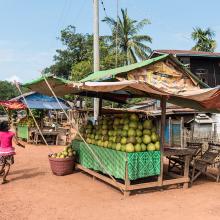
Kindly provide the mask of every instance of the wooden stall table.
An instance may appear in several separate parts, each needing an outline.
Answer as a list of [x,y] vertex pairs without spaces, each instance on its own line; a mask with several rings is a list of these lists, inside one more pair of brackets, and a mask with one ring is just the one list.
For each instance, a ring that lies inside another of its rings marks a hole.
[[[190,159],[192,155],[192,153],[189,149],[185,148],[179,148],[165,147],[164,150],[164,155],[162,156],[169,157],[173,156],[180,157],[184,158],[184,169],[183,176],[179,175],[170,172],[167,174],[175,179],[167,180],[163,180],[163,185],[166,185],[166,183],[171,183],[171,184],[179,183],[183,183],[183,188],[188,188],[189,182],[190,182],[189,173]],[[172,182],[173,180],[173,183]]]
[[[42,130],[42,133],[46,140],[47,140],[47,136],[55,137],[53,138],[54,140],[54,144],[57,145],[58,141],[58,137],[59,133],[58,131],[54,131]],[[35,131],[34,134],[34,144],[38,144],[40,141],[39,137],[41,137],[41,135],[39,131]]]
[[[156,151],[150,152],[149,151],[141,152],[128,153],[100,147],[93,145],[89,144],[89,145],[102,162],[112,176],[114,176],[116,181],[114,181],[107,176],[106,170],[101,167],[99,163],[95,160],[90,150],[86,146],[83,142],[76,140],[75,139],[72,143],[73,148],[77,151],[77,158],[76,168],[88,173],[94,177],[99,179],[110,184],[119,189],[123,190],[125,196],[129,195],[131,191],[149,188],[158,187],[169,186],[167,185],[183,184],[183,188],[188,188],[189,181],[189,163],[191,155],[187,149],[178,149],[166,148],[164,152],[163,156],[181,156],[185,159],[184,175],[172,175],[172,179],[165,179],[164,176],[160,179],[160,160],[161,156],[160,151]],[[150,181],[146,179],[149,177],[152,177]],[[138,179],[142,179],[142,181],[138,181]],[[124,180],[119,182],[119,179]]]

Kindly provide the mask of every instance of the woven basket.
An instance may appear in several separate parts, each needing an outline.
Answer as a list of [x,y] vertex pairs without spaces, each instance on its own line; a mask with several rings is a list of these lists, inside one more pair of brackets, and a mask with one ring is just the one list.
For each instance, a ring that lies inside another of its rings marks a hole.
[[48,156],[50,164],[51,169],[54,175],[60,176],[67,175],[73,173],[74,167],[74,157],[66,158],[52,158],[49,156]]

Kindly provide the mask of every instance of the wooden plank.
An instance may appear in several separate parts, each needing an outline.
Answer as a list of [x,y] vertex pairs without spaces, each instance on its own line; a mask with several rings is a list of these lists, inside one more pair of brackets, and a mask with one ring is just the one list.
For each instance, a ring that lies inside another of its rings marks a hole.
[[153,182],[152,182],[137,184],[128,186],[128,190],[132,190],[131,191],[133,190],[144,189],[156,187],[160,186],[160,183],[157,181]]
[[129,185],[130,187],[130,182],[128,174],[128,163],[126,160],[125,169],[125,188],[124,195],[125,197],[130,195],[130,191],[128,189]]
[[125,190],[125,185],[121,183],[113,181],[113,180],[108,177],[105,176],[94,171],[84,167],[82,165],[78,164],[77,163],[75,167],[95,177],[115,187],[119,189]]
[[[185,178],[189,178],[189,173],[190,159],[190,155],[186,155],[185,157],[184,172],[184,176]],[[188,188],[188,184],[189,186],[188,182],[186,183],[184,183],[183,188]]]
[[189,178],[184,177],[175,179],[167,180],[163,180],[163,184],[162,186],[160,181],[159,181],[144,183],[132,185],[127,185],[127,186],[121,183],[117,182],[115,182],[111,179],[105,176],[87,168],[86,168],[79,164],[76,164],[76,168],[81,170],[93,176],[93,179],[97,178],[117,188],[117,189],[121,189],[125,191],[125,196],[127,196],[131,193],[128,191],[151,188],[163,186],[179,184],[183,183],[189,183]]
[[183,148],[175,149],[171,147],[170,149],[168,148],[165,150],[163,155],[166,156],[182,156],[191,155],[192,153],[189,149]]
[[163,180],[163,186],[172,185],[183,183],[189,183],[189,178],[183,177],[181,178],[174,179],[168,180]]

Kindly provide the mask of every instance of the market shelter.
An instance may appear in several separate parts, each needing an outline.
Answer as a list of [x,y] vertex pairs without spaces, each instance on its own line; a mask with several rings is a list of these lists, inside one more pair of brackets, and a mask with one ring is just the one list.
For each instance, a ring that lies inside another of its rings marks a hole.
[[[139,175],[132,177],[131,170],[138,170],[136,169],[132,169],[130,164],[134,164],[131,159],[133,154],[136,156],[141,154],[149,158],[149,152],[140,152],[130,153],[116,152],[112,149],[100,148],[92,143],[88,149],[87,144],[80,141],[75,141],[74,145],[79,152],[80,156],[80,162],[77,167],[98,178],[99,178],[116,187],[123,190],[125,194],[129,193],[130,191],[139,189],[184,183],[184,187],[188,187],[189,177],[189,162],[190,154],[187,150],[169,149],[164,149],[164,133],[166,110],[166,102],[170,101],[178,103],[184,103],[185,106],[196,109],[216,112],[220,112],[218,101],[220,97],[220,91],[218,88],[212,89],[197,89],[195,93],[182,92],[170,93],[157,88],[143,81],[127,81],[125,80],[117,82],[93,82],[77,83],[69,81],[64,81],[50,76],[46,78],[42,78],[34,82],[26,84],[27,87],[33,90],[46,94],[51,94],[51,89],[47,86],[46,81],[49,83],[56,95],[61,96],[67,94],[72,94],[85,95],[95,97],[101,97],[107,99],[111,97],[114,101],[115,97],[120,98],[125,101],[129,98],[142,97],[149,97],[161,100],[162,116],[160,133],[161,143],[160,151],[156,152],[154,156],[150,156],[151,160],[145,159],[139,163],[153,161],[148,164],[148,170],[153,171],[152,175],[156,176],[156,180],[143,183],[131,184],[131,179],[138,177],[144,177]],[[171,156],[174,155],[183,156],[185,159],[185,167],[183,176],[176,176],[172,179],[164,179],[163,172],[164,165],[163,162],[163,156]],[[124,179],[124,183],[113,180],[95,171],[100,171],[112,175],[117,175],[109,171],[111,170],[106,163],[105,169],[104,169],[96,164],[96,160],[91,153],[91,151],[101,159],[105,157],[105,162],[111,161],[114,165],[114,158],[119,157],[115,154],[121,154],[121,158],[123,158],[119,167],[122,167]],[[160,169],[158,169],[158,164],[160,164]],[[144,175],[148,176],[143,170]],[[149,169],[150,165],[153,169]],[[133,160],[138,162],[138,159]]]
[[[54,97],[49,96],[45,95],[35,92],[29,92],[27,93],[26,93],[21,96],[16,97],[10,100],[9,102],[13,102],[22,103],[26,107],[24,99],[25,98],[27,104],[30,109],[37,109],[56,110],[61,110],[61,108]],[[67,103],[62,99],[60,99],[60,102],[63,109],[69,109],[69,107]]]
[[[20,103],[20,105],[24,106],[27,111],[26,115],[20,119],[20,120],[16,125],[16,132],[18,137],[29,142],[40,143],[41,141],[39,132],[33,119],[29,113],[29,109],[35,110],[35,118],[42,130],[43,134],[49,143],[53,143],[58,144],[59,137],[62,132],[58,131],[61,126],[54,127],[53,124],[57,124],[57,111],[64,109],[66,110],[70,108],[66,101],[62,99],[59,99],[60,105],[57,102],[55,98],[35,92],[29,92],[24,94],[23,94],[12,99],[8,102],[16,103]],[[53,111],[55,115],[53,120],[51,116],[51,111]]]
[[[89,97],[96,97],[101,98],[112,101],[126,103],[127,100],[133,98],[148,97],[154,99],[161,100],[162,97],[166,97],[166,101],[180,106],[198,110],[201,111],[214,112],[218,113],[220,110],[220,105],[219,101],[220,93],[220,87],[210,88],[203,88],[193,87],[192,89],[184,90],[180,89],[172,92],[166,91],[160,88],[157,88],[156,85],[152,85],[142,80],[127,80],[112,82],[75,82],[67,80],[62,79],[54,76],[49,76],[45,78],[50,85],[54,92],[58,97],[61,97],[68,94],[73,94]],[[51,96],[53,95],[51,91],[48,87],[43,77],[23,85],[34,91],[47,95]]]

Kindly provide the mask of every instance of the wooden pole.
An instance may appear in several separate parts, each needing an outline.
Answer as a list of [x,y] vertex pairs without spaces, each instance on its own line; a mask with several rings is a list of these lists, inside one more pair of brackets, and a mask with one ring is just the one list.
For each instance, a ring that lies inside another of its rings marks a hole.
[[165,136],[165,131],[166,115],[166,97],[164,96],[162,96],[160,106],[161,104],[161,118],[160,135],[160,144],[161,162],[160,167],[161,165],[160,175],[158,179],[160,185],[162,186],[163,184],[163,158],[164,152]]
[[102,98],[99,98],[99,113],[100,117],[102,113],[102,106],[103,102]]

